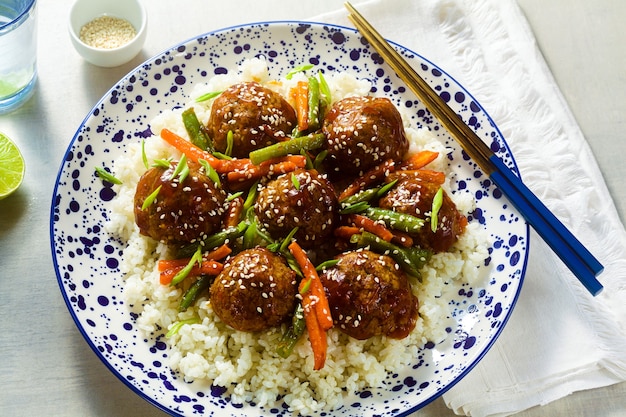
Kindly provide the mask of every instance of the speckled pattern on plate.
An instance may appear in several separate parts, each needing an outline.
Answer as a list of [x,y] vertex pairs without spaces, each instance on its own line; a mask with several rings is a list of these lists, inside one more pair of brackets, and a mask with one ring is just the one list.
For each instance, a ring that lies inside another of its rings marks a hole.
[[[344,407],[332,412],[333,416],[373,415],[380,416],[406,415],[440,396],[475,365],[490,347],[506,323],[520,291],[526,266],[528,246],[528,226],[502,194],[460,148],[374,51],[353,29],[307,22],[271,22],[244,25],[212,32],[184,42],[149,60],[131,72],[107,93],[88,115],[77,131],[62,161],[52,200],[50,225],[52,253],[59,284],[70,313],[89,345],[115,375],[143,398],[172,415],[273,416],[291,416],[285,406],[264,409],[253,404],[233,405],[222,388],[199,382],[186,383],[166,366],[167,346],[162,333],[145,338],[136,326],[135,317],[122,301],[123,278],[118,267],[124,244],[103,232],[113,194],[112,186],[95,176],[94,166],[110,166],[129,144],[151,135],[149,121],[163,110],[185,105],[194,84],[205,82],[211,76],[233,70],[245,59],[262,56],[266,58],[272,76],[280,77],[295,66],[310,63],[325,71],[344,70],[371,81],[373,93],[385,95],[409,111],[416,126],[428,126],[453,151],[447,156],[454,175],[452,189],[472,191],[477,201],[477,209],[469,218],[485,225],[492,243],[488,260],[491,271],[484,288],[473,288],[467,285],[449,288],[449,308],[457,326],[448,328],[449,337],[440,345],[429,344],[402,373],[389,375],[382,386],[349,395]],[[442,69],[415,53],[396,46],[412,65],[512,169],[516,170],[513,158],[497,127],[471,95]]]

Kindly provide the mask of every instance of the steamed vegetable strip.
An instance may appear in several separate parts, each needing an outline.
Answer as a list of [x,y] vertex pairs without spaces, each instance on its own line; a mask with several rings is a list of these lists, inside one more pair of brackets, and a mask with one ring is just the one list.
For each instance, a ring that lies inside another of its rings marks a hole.
[[230,227],[222,230],[206,238],[199,243],[192,244],[179,248],[177,252],[177,257],[183,258],[192,256],[198,246],[202,247],[205,250],[215,249],[222,245],[227,244],[242,236],[247,227],[247,222],[242,221],[235,227]]
[[208,152],[203,150],[182,137],[167,129],[163,129],[160,134],[162,139],[187,156],[187,158],[197,163],[199,163],[200,158],[208,162],[211,166],[217,170],[221,163],[221,161]]
[[320,89],[318,81],[315,77],[309,77],[308,80],[308,130],[314,131],[320,128]]
[[217,275],[223,270],[223,264],[216,261],[209,261],[205,262],[202,262],[200,266],[194,265],[190,268],[187,274],[181,274],[186,267],[174,267],[166,270],[160,273],[160,283],[164,285],[175,285],[188,277],[204,275]]
[[224,223],[224,227],[228,228],[232,227],[236,227],[239,223],[241,219],[244,207],[244,201],[242,197],[236,197],[230,201],[228,207]]
[[387,255],[394,259],[403,270],[410,275],[420,279],[420,269],[427,263],[431,256],[431,252],[417,247],[404,248],[385,241],[371,233],[365,231],[360,234],[353,235],[350,241],[360,247],[368,247],[375,252]]
[[[190,262],[191,258],[181,258],[177,259],[162,259],[158,261],[158,271],[161,272],[173,268],[177,268],[186,266]],[[202,262],[212,260],[220,260],[226,258],[232,251],[228,245],[224,244],[217,248],[213,250],[202,256]]]
[[184,293],[179,306],[179,311],[182,312],[186,311],[195,301],[200,293],[209,287],[215,277],[207,275],[202,275],[197,279],[195,283],[190,286],[188,290]]
[[414,154],[402,162],[400,169],[413,170],[422,169],[427,165],[435,160],[440,154],[437,152],[427,150],[423,150]]
[[424,220],[409,214],[401,213],[391,210],[383,209],[381,208],[369,207],[362,213],[366,216],[374,220],[383,221],[389,228],[402,231],[406,233],[412,233],[417,232],[424,226]]
[[182,117],[183,123],[192,143],[202,149],[211,152],[215,150],[212,142],[205,128],[199,121],[196,115],[194,108],[191,107],[182,112]]
[[432,182],[440,185],[444,184],[445,180],[445,175],[443,172],[426,169],[420,169],[416,170],[400,170],[396,171],[398,177],[416,177],[426,181]]
[[351,196],[377,183],[382,182],[387,174],[394,171],[395,167],[395,162],[392,160],[387,160],[368,171],[351,183],[339,196],[339,201],[342,201]]
[[292,317],[292,322],[291,324],[281,338],[277,346],[276,350],[279,356],[286,358],[291,354],[296,344],[306,329],[306,322],[304,316],[304,311],[301,303],[298,303]]
[[310,284],[310,294],[315,298],[316,309],[318,312],[318,319],[323,330],[327,330],[331,328],[333,323],[327,298],[322,284],[315,268],[306,254],[296,241],[292,241],[288,247],[289,250],[294,257],[305,278],[300,283],[299,288],[301,289]]
[[385,225],[370,218],[362,215],[356,214],[352,214],[354,215],[349,215],[348,220],[356,226],[364,230],[374,234],[384,240],[390,242],[393,238],[393,234]]
[[304,314],[307,329],[314,357],[314,370],[319,370],[323,368],[326,359],[327,347],[327,339],[325,331],[322,328],[318,319],[317,310],[311,305],[315,303],[311,294],[307,292],[307,295],[303,296]]
[[[299,287],[302,297],[302,301],[306,325],[314,357],[314,370],[318,370],[323,367],[326,359],[327,345],[326,331],[332,327],[333,323],[329,305],[322,285],[316,270],[306,254],[296,241],[292,241],[288,247],[303,273],[305,277],[300,282]],[[303,295],[302,290],[307,290]]]
[[391,241],[393,243],[398,244],[403,247],[409,248],[413,246],[414,245],[414,241],[412,237],[408,234],[407,233],[396,230],[391,230],[393,237]]
[[289,155],[284,157],[268,160],[258,165],[251,164],[240,170],[232,171],[227,173],[227,179],[232,182],[254,180],[270,175],[287,173],[306,166],[306,158],[301,155]]
[[361,233],[361,229],[359,227],[353,226],[340,226],[336,228],[335,227],[334,234],[335,236],[349,241],[352,237],[353,235],[357,235]]
[[302,136],[285,141],[279,142],[250,152],[249,156],[251,163],[257,165],[268,160],[269,160],[289,155],[290,154],[298,155],[303,151],[318,149],[325,145],[325,136],[322,134],[313,134],[306,136]]
[[309,129],[309,102],[308,98],[309,92],[309,84],[305,81],[299,81],[294,88],[290,91],[296,112],[297,122],[297,128],[301,133]]

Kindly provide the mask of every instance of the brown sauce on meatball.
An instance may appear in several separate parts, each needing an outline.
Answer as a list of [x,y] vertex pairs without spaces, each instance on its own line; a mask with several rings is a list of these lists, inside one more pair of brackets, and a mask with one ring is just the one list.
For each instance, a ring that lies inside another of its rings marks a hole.
[[[141,233],[163,243],[170,244],[190,243],[203,238],[216,232],[220,228],[222,216],[225,210],[224,205],[226,194],[209,177],[204,174],[204,169],[198,164],[188,161],[189,173],[181,184],[179,176],[172,178],[177,163],[173,162],[169,168],[153,167],[144,173],[137,184],[134,200],[134,209],[135,221]],[[159,187],[161,187],[153,203],[143,209],[144,201]]]
[[332,184],[315,170],[307,170],[301,169],[288,174],[284,174],[266,184],[259,192],[255,206],[255,212],[262,225],[275,237],[286,237],[295,226],[299,228],[295,236],[302,247],[312,247],[322,242],[324,238],[332,234],[337,221],[338,202]]
[[400,113],[389,99],[364,96],[346,98],[335,103],[325,117],[323,124],[323,131],[326,136],[328,153],[327,162],[330,167],[330,173],[354,176],[358,175],[381,163],[388,158],[397,162],[401,161],[409,147]]
[[430,225],[430,215],[432,208],[432,202],[441,185],[419,175],[419,171],[413,172],[409,175],[405,175],[400,171],[388,176],[387,181],[398,179],[398,183],[378,202],[380,207],[415,216],[426,220],[426,225],[413,235],[421,247],[438,252],[443,252],[449,250],[463,232],[467,223],[465,216],[459,212],[451,199],[444,190],[442,204],[437,216],[437,227],[436,232],[432,232]]
[[346,252],[338,257],[339,261],[334,267],[325,270],[320,276],[326,291],[334,322],[342,332],[357,339],[365,339],[378,335],[384,335],[394,338],[405,338],[415,327],[418,314],[418,300],[413,294],[406,275],[390,257],[365,250]]
[[210,299],[214,312],[223,322],[237,330],[252,332],[265,330],[280,324],[290,317],[294,310],[296,303],[297,285],[295,272],[288,266],[283,258],[261,247],[240,252],[227,262],[222,272],[217,276],[210,289]]
[[248,157],[251,151],[270,145],[276,142],[277,137],[286,137],[297,124],[295,111],[292,107],[281,95],[254,82],[234,84],[217,97],[213,103],[207,129],[216,149],[221,152],[225,152],[227,147],[227,137],[230,130],[233,134],[233,149],[232,156],[240,158]]

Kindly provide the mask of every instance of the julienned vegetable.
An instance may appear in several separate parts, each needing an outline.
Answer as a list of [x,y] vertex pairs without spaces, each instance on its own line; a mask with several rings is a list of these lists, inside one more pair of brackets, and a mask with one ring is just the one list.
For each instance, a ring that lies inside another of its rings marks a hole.
[[322,285],[316,270],[306,254],[298,244],[294,241],[289,244],[289,250],[292,254],[297,262],[304,276],[299,285],[305,321],[314,357],[314,370],[318,370],[323,367],[326,359],[327,345],[326,331],[331,328],[333,324],[333,320],[330,313],[330,308]]
[[306,322],[304,318],[304,311],[301,303],[298,302],[292,318],[291,324],[283,335],[276,348],[277,353],[283,358],[287,358],[292,352],[295,346],[300,339],[306,328]]
[[321,148],[325,142],[325,138],[323,134],[312,134],[307,136],[303,136],[280,142],[278,142],[272,145],[250,152],[249,156],[252,163],[257,165],[268,160],[286,156],[290,154],[300,154],[301,151],[315,150]]
[[202,149],[211,152],[215,150],[211,139],[206,131],[206,128],[199,122],[194,109],[195,108],[191,107],[183,111],[182,115],[183,123],[192,143]]
[[421,275],[420,270],[430,259],[433,254],[429,251],[416,247],[406,248],[398,246],[386,241],[371,233],[365,231],[361,233],[353,235],[350,242],[362,248],[367,247],[376,252],[386,254],[393,258],[405,272],[414,277],[420,279]]

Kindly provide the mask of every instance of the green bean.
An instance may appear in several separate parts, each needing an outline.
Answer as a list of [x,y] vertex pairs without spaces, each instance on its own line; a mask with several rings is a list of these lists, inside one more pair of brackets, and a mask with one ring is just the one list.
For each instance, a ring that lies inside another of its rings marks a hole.
[[283,335],[276,348],[276,352],[283,358],[287,358],[292,352],[296,344],[306,329],[306,323],[304,317],[304,312],[301,303],[298,302],[294,314],[292,318],[292,322],[290,326]]
[[421,279],[420,269],[430,260],[431,252],[417,247],[406,248],[395,245],[384,240],[369,232],[363,232],[360,234],[353,235],[350,241],[360,247],[368,247],[375,252],[387,255],[394,259],[398,264],[406,273],[419,279]]
[[380,189],[379,187],[374,187],[376,188],[371,188],[363,190],[355,194],[349,196],[340,201],[342,207],[347,208],[348,206],[363,202],[368,202],[377,197],[378,193]]
[[179,307],[179,312],[183,312],[187,310],[195,301],[200,293],[207,288],[208,288],[213,281],[214,277],[207,275],[202,275],[190,286],[184,294],[181,300]]
[[318,70],[319,84],[320,92],[322,97],[325,104],[325,105],[329,105],[332,103],[331,92],[329,87],[321,70],[319,72]]
[[194,108],[191,107],[182,112],[183,123],[192,143],[204,150],[211,152],[215,150],[212,142],[205,128],[201,124],[196,116]]
[[424,225],[424,220],[414,216],[407,214],[385,209],[374,207],[370,207],[363,213],[368,217],[374,220],[381,220],[390,228],[408,233],[414,233],[419,231]]
[[236,226],[230,227],[222,230],[208,237],[200,242],[184,246],[178,249],[177,254],[178,259],[179,258],[191,257],[198,247],[202,247],[204,251],[210,250],[236,239],[242,236],[247,227],[247,222],[243,221]]
[[315,77],[308,77],[308,121],[309,123],[307,131],[315,131],[319,129],[320,125],[320,89],[318,81]]
[[303,150],[312,150],[317,149],[323,146],[325,142],[325,136],[322,134],[313,134],[311,135],[303,136],[280,142],[250,152],[249,157],[252,163],[256,165],[264,161],[292,154],[299,154]]

